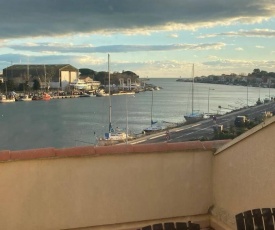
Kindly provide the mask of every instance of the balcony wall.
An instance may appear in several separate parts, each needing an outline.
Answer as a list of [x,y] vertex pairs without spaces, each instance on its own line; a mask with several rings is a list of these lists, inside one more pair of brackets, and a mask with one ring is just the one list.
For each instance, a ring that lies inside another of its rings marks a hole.
[[80,228],[91,229],[128,229],[140,226],[151,221],[186,218],[190,220],[201,220],[205,225],[209,225],[206,218],[209,208],[212,204],[212,170],[213,154],[216,149],[228,141],[202,142],[191,142],[154,144],[146,145],[125,145],[101,147],[80,147],[65,149],[55,149],[51,148],[19,151],[0,151],[0,195],[1,199],[0,220],[1,229],[11,230],[26,229],[30,230],[35,229],[76,229]]
[[275,142],[273,138],[275,129],[275,119],[274,117],[255,127],[227,144],[222,147],[215,155],[213,159],[213,205],[211,208],[211,212],[215,218],[215,221],[220,221],[226,224],[232,229],[236,229],[235,215],[244,211],[260,208],[275,208],[275,200],[274,196],[275,192],[275,169],[274,165],[275,159]]

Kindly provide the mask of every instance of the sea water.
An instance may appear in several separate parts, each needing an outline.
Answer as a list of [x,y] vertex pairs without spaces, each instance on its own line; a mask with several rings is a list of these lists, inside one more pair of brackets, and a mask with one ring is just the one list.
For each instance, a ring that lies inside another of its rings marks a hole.
[[[109,112],[110,104],[109,97],[92,97],[88,98],[54,99],[47,101],[38,101],[6,103],[0,104],[0,150],[17,150],[52,147],[61,148],[85,145],[92,145],[96,144],[96,139],[103,136],[108,131],[109,123]],[[190,82],[177,82],[175,78],[153,78],[146,82],[160,87],[160,90],[140,92],[134,95],[111,96],[111,119],[113,128],[125,130],[128,122],[129,133],[140,133],[151,124],[151,119],[155,121],[171,123],[180,123],[184,122],[184,115],[190,112],[192,98]],[[258,98],[262,99],[275,96],[275,89],[211,84],[195,84],[194,97],[194,109],[207,113],[225,113],[231,110],[244,107],[248,104],[250,106],[255,104]]]

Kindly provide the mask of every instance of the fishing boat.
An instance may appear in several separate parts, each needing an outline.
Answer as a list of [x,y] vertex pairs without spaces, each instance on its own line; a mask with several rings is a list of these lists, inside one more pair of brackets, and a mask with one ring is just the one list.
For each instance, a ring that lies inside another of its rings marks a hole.
[[6,103],[15,102],[15,98],[13,96],[9,97],[8,97],[5,95],[0,95],[0,103]]
[[19,97],[18,97],[17,101],[32,101],[32,97],[27,94]]
[[42,96],[42,100],[43,100],[47,101],[51,99],[51,96],[49,94],[45,93],[44,92]]
[[109,86],[109,91],[108,95],[109,99],[109,128],[108,133],[105,133],[104,137],[99,138],[97,141],[98,145],[102,146],[103,145],[112,145],[117,144],[123,142],[127,142],[128,138],[131,138],[128,136],[128,132],[126,133],[122,131],[117,130],[114,130],[112,126],[111,115],[112,109],[111,98],[110,91],[111,93],[110,84],[110,56],[108,53],[108,68]]
[[194,65],[193,63],[192,70],[192,80],[191,97],[191,113],[186,115],[184,115],[184,117],[186,121],[187,122],[191,122],[189,123],[196,122],[202,120],[206,118],[204,113],[202,113],[199,111],[194,109]]
[[47,101],[51,99],[51,96],[47,93],[44,92],[42,95],[36,95],[32,97],[32,100],[42,100]]
[[133,91],[119,91],[118,93],[114,93],[112,94],[113,96],[122,95],[133,95],[136,93]]
[[152,90],[151,106],[151,125],[145,129],[143,131],[144,134],[149,134],[160,131],[165,129],[166,128],[161,125],[163,124],[161,124],[157,121],[153,121],[153,105],[154,99],[153,101],[154,97],[154,90]]
[[15,94],[16,96],[15,92],[13,92],[9,94],[8,95],[6,80],[5,83],[5,89],[6,93],[1,95],[0,96],[0,103],[6,103],[15,102]]
[[96,96],[98,97],[102,97],[109,96],[109,93],[106,93],[104,89],[100,89],[96,91]]

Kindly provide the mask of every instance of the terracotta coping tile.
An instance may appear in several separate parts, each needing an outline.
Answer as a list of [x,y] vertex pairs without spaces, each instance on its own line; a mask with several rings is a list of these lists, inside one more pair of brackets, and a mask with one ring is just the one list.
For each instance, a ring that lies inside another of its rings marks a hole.
[[80,156],[95,155],[95,151],[94,146],[79,146],[81,147],[65,148],[59,149],[55,149],[55,153],[57,157],[63,157]]
[[6,161],[10,160],[10,151],[8,150],[3,150],[1,151],[0,152],[0,161]]
[[124,144],[126,145],[121,145],[105,146],[96,146],[95,149],[96,155],[106,155],[122,153],[129,153],[133,152],[134,145],[130,145]]
[[25,160],[46,158],[61,157],[69,157],[92,156],[112,155],[119,154],[141,153],[160,152],[179,151],[198,150],[215,150],[231,140],[219,140],[217,141],[207,141],[203,142],[199,141],[179,142],[175,143],[164,143],[144,144],[134,145],[128,144],[109,146],[82,146],[70,148],[54,149],[56,148],[47,148],[35,149],[16,151],[4,150],[0,151],[0,162],[10,161],[17,160]]
[[15,151],[11,151],[10,154],[10,160],[20,160],[35,159],[44,158],[55,157],[55,149],[53,148],[42,148],[40,149],[33,149],[27,150]]
[[136,153],[140,153],[157,152],[166,152],[168,151],[168,147],[167,143],[158,143],[154,144],[154,143],[152,144],[145,144],[133,145],[133,152]]

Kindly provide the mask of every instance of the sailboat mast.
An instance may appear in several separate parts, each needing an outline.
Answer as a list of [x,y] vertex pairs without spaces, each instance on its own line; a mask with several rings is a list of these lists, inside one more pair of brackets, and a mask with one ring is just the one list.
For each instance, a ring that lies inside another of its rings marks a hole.
[[111,133],[112,126],[111,123],[111,107],[112,109],[111,103],[110,88],[111,90],[110,85],[110,54],[108,54],[108,71],[109,87],[109,133]]
[[46,67],[44,63],[44,74],[45,88],[45,92],[47,90],[46,87]]
[[192,70],[192,91],[191,91],[192,93],[191,104],[192,102],[191,106],[191,110],[193,115],[194,113],[194,65],[193,63]]

